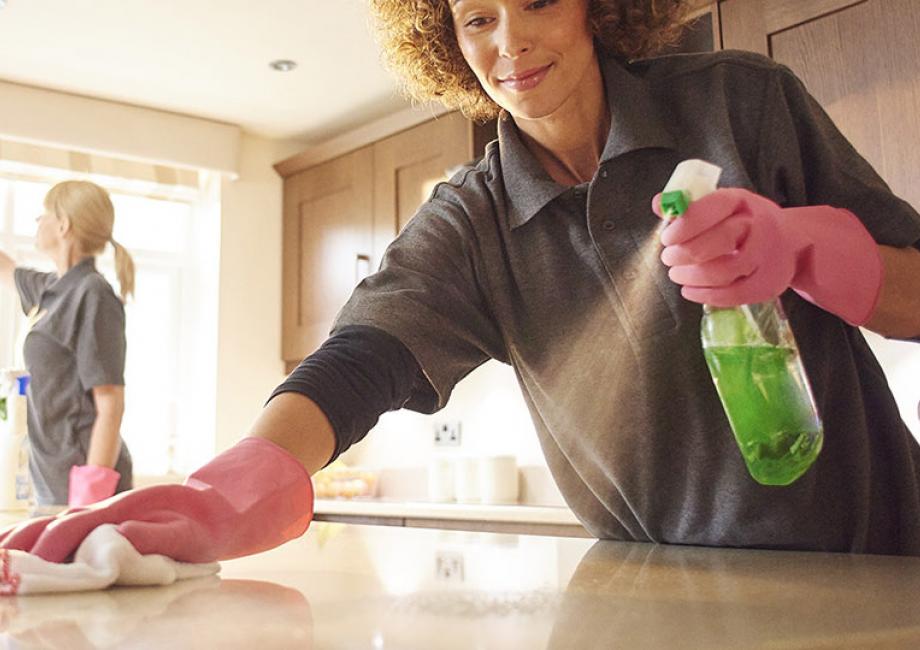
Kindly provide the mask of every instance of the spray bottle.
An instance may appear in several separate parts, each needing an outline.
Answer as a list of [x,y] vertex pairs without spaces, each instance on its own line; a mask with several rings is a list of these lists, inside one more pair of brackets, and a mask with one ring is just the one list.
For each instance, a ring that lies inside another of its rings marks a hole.
[[26,405],[26,394],[29,380],[29,376],[23,372],[7,371],[8,392],[6,398],[6,420],[0,424],[0,510],[9,511],[27,510],[30,505],[32,491],[28,465],[28,451]]
[[[704,304],[701,325],[701,338],[705,358],[716,389],[749,472],[756,481],[765,485],[788,485],[804,474],[818,456],[823,445],[823,428],[793,335],[778,298],[767,302],[720,309]],[[662,194],[661,201],[662,214],[669,220],[682,215],[692,202],[715,190],[721,171],[719,167],[700,160],[685,160],[676,167]]]

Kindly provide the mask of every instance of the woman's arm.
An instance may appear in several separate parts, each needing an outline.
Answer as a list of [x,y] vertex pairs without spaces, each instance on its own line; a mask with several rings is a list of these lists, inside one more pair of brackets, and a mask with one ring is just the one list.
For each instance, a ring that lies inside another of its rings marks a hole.
[[119,432],[124,410],[124,386],[116,385],[95,386],[92,390],[96,409],[96,417],[92,430],[89,450],[86,464],[110,468],[114,468],[120,451],[120,439]]
[[14,272],[16,265],[15,260],[3,251],[0,251],[0,283],[7,288],[14,290],[16,289],[14,279]]
[[920,250],[912,248],[897,248],[886,246],[879,247],[884,270],[883,280],[877,305],[869,321],[865,324],[866,328],[887,337],[908,339],[920,337]]
[[288,392],[278,395],[266,405],[251,428],[249,435],[266,439],[280,446],[301,462],[307,471],[312,475],[327,464],[335,448],[335,439],[332,427],[322,411],[313,400],[299,393]]

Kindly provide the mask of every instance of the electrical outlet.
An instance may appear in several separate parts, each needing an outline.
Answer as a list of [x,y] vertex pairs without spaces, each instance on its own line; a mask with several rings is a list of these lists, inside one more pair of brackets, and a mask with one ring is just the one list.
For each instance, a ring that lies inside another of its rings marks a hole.
[[464,582],[464,559],[461,553],[450,551],[437,551],[435,558],[435,577],[439,582],[456,583],[460,583]]
[[433,440],[435,446],[460,446],[462,438],[461,421],[451,421],[436,424],[434,428],[434,436]]

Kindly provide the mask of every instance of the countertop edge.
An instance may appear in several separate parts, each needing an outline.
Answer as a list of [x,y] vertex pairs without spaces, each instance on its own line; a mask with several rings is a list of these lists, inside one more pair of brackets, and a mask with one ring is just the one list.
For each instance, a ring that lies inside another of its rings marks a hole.
[[581,525],[571,510],[565,507],[547,506],[532,506],[516,504],[498,505],[446,503],[391,501],[379,500],[315,499],[314,511],[318,514],[419,518],[453,520],[505,522],[568,525]]

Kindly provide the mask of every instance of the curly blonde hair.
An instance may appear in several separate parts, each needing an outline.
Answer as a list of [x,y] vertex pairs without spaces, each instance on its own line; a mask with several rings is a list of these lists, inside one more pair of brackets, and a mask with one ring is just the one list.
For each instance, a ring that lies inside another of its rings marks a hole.
[[[470,119],[483,122],[496,117],[501,109],[486,93],[463,57],[457,42],[448,0],[370,0],[371,12],[377,27],[377,36],[386,63],[399,77],[403,90],[409,97],[422,102],[437,100],[451,109],[458,109]],[[589,21],[596,42],[601,49],[621,59],[628,60],[652,55],[677,42],[684,27],[688,10],[686,0],[589,0]]]

